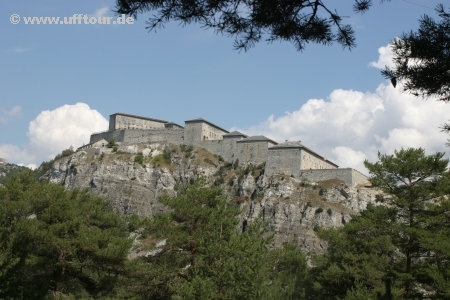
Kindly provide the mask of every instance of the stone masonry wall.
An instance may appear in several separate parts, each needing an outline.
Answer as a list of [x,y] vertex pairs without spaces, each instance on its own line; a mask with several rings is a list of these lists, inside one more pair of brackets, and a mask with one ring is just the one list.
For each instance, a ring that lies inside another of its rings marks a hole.
[[250,162],[258,164],[262,163],[267,161],[268,153],[268,146],[269,146],[267,141],[253,141],[251,142],[242,142],[236,143],[237,147],[237,153],[234,155],[238,158],[240,163],[248,163]]
[[327,169],[305,170],[301,170],[299,178],[305,178],[313,182],[322,181],[332,179],[338,179],[344,181],[347,186],[352,187],[358,184],[368,184],[368,180],[366,176],[359,172],[353,169],[349,168],[343,169]]
[[300,158],[302,163],[301,168],[302,169],[335,169],[336,167],[328,161],[323,159],[323,158],[313,154],[303,148],[301,150],[301,158]]
[[167,143],[181,145],[179,144],[184,144],[184,130],[176,128],[170,129],[161,128],[163,129],[143,130],[138,129],[130,130],[126,130],[124,136],[122,143],[126,144],[152,143]]
[[[164,126],[165,122],[159,122],[155,120],[151,120],[129,116],[122,115],[118,114],[120,115],[115,115],[111,118],[110,123],[110,130],[113,126],[115,130],[116,129],[153,129],[164,128]],[[114,125],[112,126],[111,125],[112,123]]]
[[191,144],[196,145],[196,143],[201,141],[202,135],[203,130],[202,123],[187,123],[186,122],[184,131],[185,143],[187,144]]
[[237,138],[235,139],[231,138],[227,138],[222,140],[202,141],[198,141],[192,144],[196,146],[204,148],[213,153],[222,157],[225,161],[232,162],[236,159],[235,154],[237,152],[236,147],[236,142]]
[[293,175],[298,178],[301,167],[301,153],[299,149],[285,148],[280,148],[276,149],[272,149],[268,151],[268,155],[266,164],[265,173],[266,175],[271,176],[276,173],[281,172],[278,170],[283,170],[283,173],[287,175]]
[[102,139],[102,138],[108,141],[112,140],[114,138],[116,142],[123,142],[124,138],[125,130],[115,130],[113,131],[109,131],[97,133],[92,134],[90,138],[90,142],[88,143],[93,143]]
[[184,130],[179,128],[167,129],[164,128],[160,129],[147,130],[137,129],[131,129],[110,131],[92,134],[90,140],[90,144],[103,138],[108,141],[112,140],[114,138],[116,142],[127,144],[150,143],[163,143],[184,144]]

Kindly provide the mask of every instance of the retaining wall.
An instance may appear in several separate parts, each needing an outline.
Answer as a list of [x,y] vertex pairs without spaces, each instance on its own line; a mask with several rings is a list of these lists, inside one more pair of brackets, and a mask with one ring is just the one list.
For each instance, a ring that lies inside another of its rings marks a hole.
[[353,169],[349,168],[344,168],[342,169],[327,169],[305,170],[300,170],[300,174],[299,178],[305,178],[310,181],[315,182],[327,180],[332,179],[336,179],[344,181],[349,187],[353,187],[358,184],[368,184],[368,178],[361,173]]

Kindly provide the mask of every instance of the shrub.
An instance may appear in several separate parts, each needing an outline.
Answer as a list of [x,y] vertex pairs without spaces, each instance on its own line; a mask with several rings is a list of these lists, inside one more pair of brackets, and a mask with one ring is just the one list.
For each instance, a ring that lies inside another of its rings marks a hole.
[[62,151],[61,156],[61,157],[65,157],[70,155],[74,153],[73,149],[69,148],[70,149],[66,149]]
[[110,140],[106,146],[108,148],[112,148],[117,145],[116,144],[115,138],[114,138]]
[[318,214],[323,212],[323,208],[320,207],[315,210],[315,214]]
[[322,188],[320,188],[319,193],[320,196],[323,196],[324,193],[324,189]]
[[144,166],[143,162],[144,158],[142,153],[139,153],[135,156],[134,161],[134,162],[140,164],[142,166]]
[[327,212],[330,217],[332,215],[332,211],[331,208],[329,208],[328,207]]

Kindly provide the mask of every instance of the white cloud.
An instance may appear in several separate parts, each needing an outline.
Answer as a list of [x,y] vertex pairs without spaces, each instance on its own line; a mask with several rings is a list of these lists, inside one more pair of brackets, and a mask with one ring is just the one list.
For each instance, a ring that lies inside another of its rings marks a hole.
[[304,145],[335,162],[341,167],[351,167],[364,172],[363,165],[363,160],[377,161],[377,152],[392,154],[395,149],[414,147],[423,147],[429,153],[449,150],[445,146],[447,135],[441,132],[439,128],[442,124],[446,123],[450,114],[450,105],[436,101],[425,101],[407,94],[401,94],[389,84],[381,84],[374,93],[363,93],[358,91],[337,89],[333,91],[327,100],[319,99],[310,99],[297,110],[279,117],[269,116],[266,120],[255,126],[245,129],[232,128],[250,135],[263,134],[277,141],[292,140],[301,140]]
[[109,7],[101,7],[103,8],[96,9],[94,13],[91,15],[94,17],[99,17],[97,18],[102,17],[107,16],[107,15],[109,11]]
[[51,111],[47,110],[40,113],[34,120],[30,122],[28,131],[29,143],[22,148],[16,145],[0,144],[0,157],[5,158],[8,162],[19,163],[26,165],[40,165],[41,161],[46,161],[52,159],[57,154],[71,146],[78,147],[84,143],[88,143],[91,133],[108,129],[108,121],[98,112],[90,108],[87,104],[82,103],[78,103],[74,105],[64,105]]
[[8,52],[11,52],[19,54],[22,53],[26,52],[30,50],[29,48],[26,48],[18,46],[8,50]]
[[369,63],[369,66],[374,67],[380,69],[385,69],[385,66],[392,68],[394,67],[394,64],[392,60],[393,56],[392,47],[391,49],[391,44],[388,44],[388,45],[384,47],[380,47],[378,50],[379,56],[378,61]]
[[10,110],[4,110],[0,108],[0,123],[3,124],[4,124],[12,120],[12,119],[21,117],[21,107],[19,106],[15,106]]

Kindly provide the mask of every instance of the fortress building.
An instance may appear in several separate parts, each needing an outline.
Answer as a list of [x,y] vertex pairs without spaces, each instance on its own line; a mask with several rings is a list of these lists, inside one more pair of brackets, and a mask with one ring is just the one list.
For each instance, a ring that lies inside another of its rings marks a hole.
[[182,145],[191,145],[204,148],[217,155],[221,156],[225,161],[232,162],[238,160],[240,164],[252,163],[256,164],[265,163],[265,174],[269,176],[276,174],[283,174],[298,178],[304,178],[314,181],[333,179],[340,179],[350,186],[368,183],[366,176],[351,168],[342,169],[332,162],[306,147],[299,141],[292,142],[278,143],[264,136],[248,136],[237,131],[230,132],[202,118],[187,120],[184,127],[172,122],[122,113],[117,113],[110,116],[108,131],[92,134],[88,145],[78,148],[82,150],[97,146],[113,139],[123,145],[163,143]]

